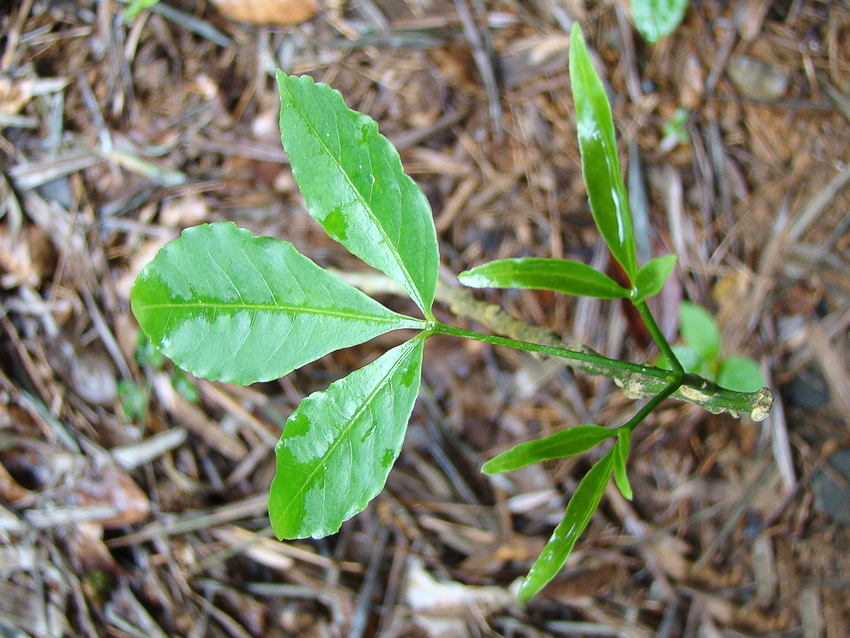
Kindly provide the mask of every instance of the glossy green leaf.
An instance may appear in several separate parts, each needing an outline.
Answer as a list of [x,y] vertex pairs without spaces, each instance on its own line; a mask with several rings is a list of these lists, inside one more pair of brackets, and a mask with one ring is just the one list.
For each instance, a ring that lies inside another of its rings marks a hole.
[[631,4],[633,20],[637,29],[647,41],[653,43],[674,31],[680,25],[688,6],[690,0],[632,0]]
[[555,530],[541,554],[535,562],[521,587],[518,598],[525,603],[557,575],[570,553],[578,538],[590,522],[593,513],[599,505],[607,484],[610,479],[614,462],[614,447],[592,467],[579,484],[568,505],[564,517]]
[[717,384],[724,388],[740,392],[755,392],[766,385],[757,362],[750,358],[742,356],[733,355],[726,358],[720,363],[717,375]]
[[423,337],[418,337],[391,350],[369,365],[332,384],[326,391],[315,393],[304,399],[288,420],[281,438],[276,447],[277,473],[272,483],[269,504],[270,519],[275,534],[280,538],[322,537],[338,531],[342,523],[361,511],[382,489],[391,468],[400,451],[409,418],[418,394],[423,350]]
[[634,283],[637,271],[632,220],[626,191],[621,172],[610,105],[602,83],[593,66],[578,22],[573,24],[569,55],[569,68],[572,91],[576,110],[578,136],[584,179],[594,220],[611,253],[623,267],[631,282]]
[[571,295],[611,299],[629,297],[630,291],[618,285],[613,279],[583,263],[564,259],[528,258],[517,258],[493,261],[461,273],[458,278],[461,283],[469,287],[519,288],[555,291]]
[[340,93],[321,83],[317,84],[308,76],[288,76],[279,71],[277,76],[281,100],[280,126],[283,145],[291,163],[293,173],[311,213],[331,236],[364,261],[399,282],[408,292],[426,316],[430,317],[439,266],[436,232],[429,203],[420,188],[404,173],[398,153],[389,141],[378,132],[377,124],[369,117],[347,108]]
[[482,468],[483,473],[492,474],[515,470],[531,464],[548,460],[564,458],[585,452],[591,449],[606,438],[617,436],[615,430],[593,425],[578,425],[538,439],[520,444],[498,455],[484,464]]
[[633,493],[628,478],[626,464],[629,452],[631,431],[626,428],[622,428],[617,431],[618,435],[617,441],[614,448],[614,474],[615,482],[622,495],[627,499],[632,501]]
[[720,334],[713,316],[700,306],[690,302],[682,302],[679,307],[680,333],[685,342],[697,351],[702,357],[703,361],[709,362],[717,358],[720,351],[721,343]]
[[675,266],[676,260],[676,256],[671,254],[652,259],[639,269],[636,278],[632,294],[632,299],[636,303],[647,298],[658,294]]
[[266,237],[255,238],[246,230],[240,230],[232,223],[215,223],[189,228],[177,239],[168,243],[140,273],[131,292],[132,309],[144,332],[159,349],[179,366],[200,377],[243,384],[278,378],[305,364],[338,349],[362,343],[378,335],[401,328],[422,328],[425,322],[395,314],[298,253],[290,243]]

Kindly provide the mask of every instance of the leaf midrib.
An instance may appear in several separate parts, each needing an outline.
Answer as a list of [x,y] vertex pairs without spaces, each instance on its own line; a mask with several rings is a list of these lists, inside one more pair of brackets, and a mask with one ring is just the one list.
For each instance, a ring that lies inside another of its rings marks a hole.
[[181,303],[141,304],[138,310],[177,309],[199,309],[244,311],[245,312],[262,310],[287,314],[308,314],[349,319],[365,319],[375,323],[398,324],[403,327],[422,328],[425,324],[424,320],[403,316],[383,316],[332,309],[316,308],[292,305],[271,304],[219,303],[186,302]]
[[[290,102],[312,132],[314,137],[342,174],[344,178],[356,195],[363,208],[384,241],[402,273],[408,285],[407,288],[422,311],[427,311],[419,290],[400,254],[380,223],[377,217],[373,212],[371,203],[367,203],[361,192],[357,188],[340,162],[307,117],[307,113],[300,106],[284,81],[283,86],[290,98]],[[371,160],[371,150],[367,145],[367,152]]]
[[300,487],[282,510],[282,514],[287,513],[298,499],[313,482],[314,478],[320,467],[324,466],[325,460],[330,457],[348,436],[356,421],[374,401],[376,395],[388,384],[390,379],[400,366],[402,361],[406,360],[412,350],[417,347],[418,343],[413,343],[418,339],[412,339],[401,346],[410,346],[405,353],[401,355],[395,363],[381,379],[361,405],[347,421],[344,428],[340,430],[340,434],[326,452],[320,458],[315,460],[313,470],[307,476]]

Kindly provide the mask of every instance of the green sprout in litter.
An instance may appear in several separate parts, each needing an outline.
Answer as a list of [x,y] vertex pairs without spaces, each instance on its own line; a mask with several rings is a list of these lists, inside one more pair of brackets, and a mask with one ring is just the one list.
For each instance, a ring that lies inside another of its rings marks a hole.
[[682,21],[689,4],[689,0],[631,0],[632,17],[637,29],[644,39],[651,43],[656,42],[676,29]]
[[[750,358],[738,355],[721,356],[722,346],[720,332],[714,317],[703,308],[690,302],[684,301],[679,306],[679,326],[683,343],[673,345],[672,349],[684,368],[685,372],[697,374],[728,389],[743,392],[755,392],[766,384],[756,361]],[[663,355],[655,362],[659,367],[672,368]]]
[[495,473],[582,453],[610,439],[613,445],[581,480],[559,524],[522,585],[519,598],[526,602],[558,573],[597,506],[612,475],[622,494],[631,499],[626,466],[633,429],[668,396],[697,403],[714,412],[727,410],[763,419],[773,400],[766,388],[753,393],[728,390],[685,370],[651,316],[645,300],[659,292],[676,263],[671,254],[638,265],[627,194],[622,179],[610,106],[577,24],[573,27],[569,64],[583,172],[593,218],[610,251],[623,268],[630,283],[625,287],[583,263],[559,259],[508,259],[483,264],[458,276],[465,286],[549,290],[565,294],[629,300],[637,308],[670,368],[665,369],[606,358],[585,347],[547,339],[537,342],[471,331],[437,321],[432,309],[438,284],[439,252],[432,212],[423,192],[403,170],[398,153],[370,118],[347,108],[341,95],[326,85],[279,72],[281,139],[309,212],[336,242],[399,284],[419,309],[420,317],[397,314],[296,251],[290,242],[254,236],[230,223],[205,224],[185,230],[181,237],[167,244],[138,276],[131,294],[132,310],[151,341],[180,367],[204,378],[243,384],[278,378],[327,354],[396,330],[415,331],[411,338],[355,372],[306,397],[288,419],[276,449],[277,471],[269,497],[270,522],[278,538],[320,537],[334,533],[379,494],[399,453],[419,389],[425,341],[433,334],[444,334],[560,357],[585,372],[612,377],[630,397],[650,399],[625,424],[610,428],[588,423],[513,447],[484,464],[483,472]]

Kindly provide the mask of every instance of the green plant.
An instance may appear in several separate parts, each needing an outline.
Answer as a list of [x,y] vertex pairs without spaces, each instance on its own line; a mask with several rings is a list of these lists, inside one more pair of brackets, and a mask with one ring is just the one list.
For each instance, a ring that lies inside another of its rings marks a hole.
[[[613,472],[617,486],[630,498],[626,464],[632,430],[665,398],[673,396],[719,411],[743,412],[764,418],[772,400],[766,389],[752,394],[728,391],[684,370],[650,315],[645,299],[659,291],[675,264],[671,254],[638,266],[628,202],[620,171],[610,107],[577,25],[573,28],[570,66],[582,163],[593,217],[612,254],[623,267],[632,285],[626,288],[584,264],[566,260],[522,259],[493,261],[459,275],[467,286],[524,287],[611,299],[631,299],[673,369],[667,370],[605,358],[589,349],[542,335],[536,342],[475,332],[439,322],[431,311],[438,285],[439,254],[432,214],[424,194],[403,171],[399,156],[371,119],[347,108],[339,93],[308,78],[277,74],[281,98],[280,125],[283,143],[308,209],[328,234],[361,259],[400,284],[422,313],[421,319],[393,312],[298,253],[289,242],[253,235],[227,222],[188,228],[181,237],[167,244],[139,275],[132,292],[132,308],[143,330],[176,364],[202,377],[243,384],[277,378],[336,349],[352,346],[393,330],[413,330],[416,334],[371,363],[304,399],[288,420],[276,450],[278,472],[272,484],[269,505],[272,526],[278,538],[320,537],[334,532],[379,493],[399,452],[419,388],[424,342],[432,334],[445,334],[561,357],[589,373],[610,375],[630,396],[650,398],[625,425],[612,429],[586,424],[517,446],[484,464],[487,473],[509,471],[531,463],[582,453],[611,438],[614,445],[582,479],[559,525],[523,584],[519,597],[526,601],[558,572],[596,507]],[[509,333],[516,320],[501,318]],[[539,334],[530,327],[519,334]]]
[[632,16],[636,27],[641,34],[648,42],[653,43],[675,30],[681,22],[689,4],[689,0],[631,0]]
[[[765,382],[757,364],[752,358],[736,355],[721,357],[722,344],[719,329],[715,320],[704,308],[690,302],[684,301],[679,306],[679,325],[683,344],[673,344],[672,349],[686,372],[695,373],[728,389],[744,392],[753,392],[764,386]],[[656,360],[656,365],[666,368],[672,367],[663,355]]]
[[[151,389],[150,379],[146,378],[140,385],[130,380],[120,380],[117,385],[118,397],[125,415],[131,421],[142,421],[147,413]],[[139,334],[134,353],[134,359],[141,368],[157,372],[166,370],[166,361],[161,352],[155,348],[148,337],[144,334]],[[171,384],[177,393],[191,403],[198,403],[200,399],[199,391],[192,380],[181,369],[173,368],[169,373]]]
[[678,107],[675,112],[673,118],[663,126],[663,131],[665,138],[672,136],[681,144],[686,144],[690,142],[690,137],[686,127],[690,114],[686,108],[682,107]]
[[133,20],[141,12],[153,6],[159,2],[159,0],[122,0],[125,2],[129,2],[129,4],[125,10],[124,15],[124,19],[128,22]]

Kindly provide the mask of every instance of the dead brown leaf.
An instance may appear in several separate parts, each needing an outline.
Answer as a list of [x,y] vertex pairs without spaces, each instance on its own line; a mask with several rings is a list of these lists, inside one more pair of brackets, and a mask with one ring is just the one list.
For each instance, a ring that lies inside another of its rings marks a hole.
[[301,23],[313,17],[317,12],[318,8],[314,0],[212,0],[214,4],[222,14],[232,20],[254,24],[267,25],[288,25]]

